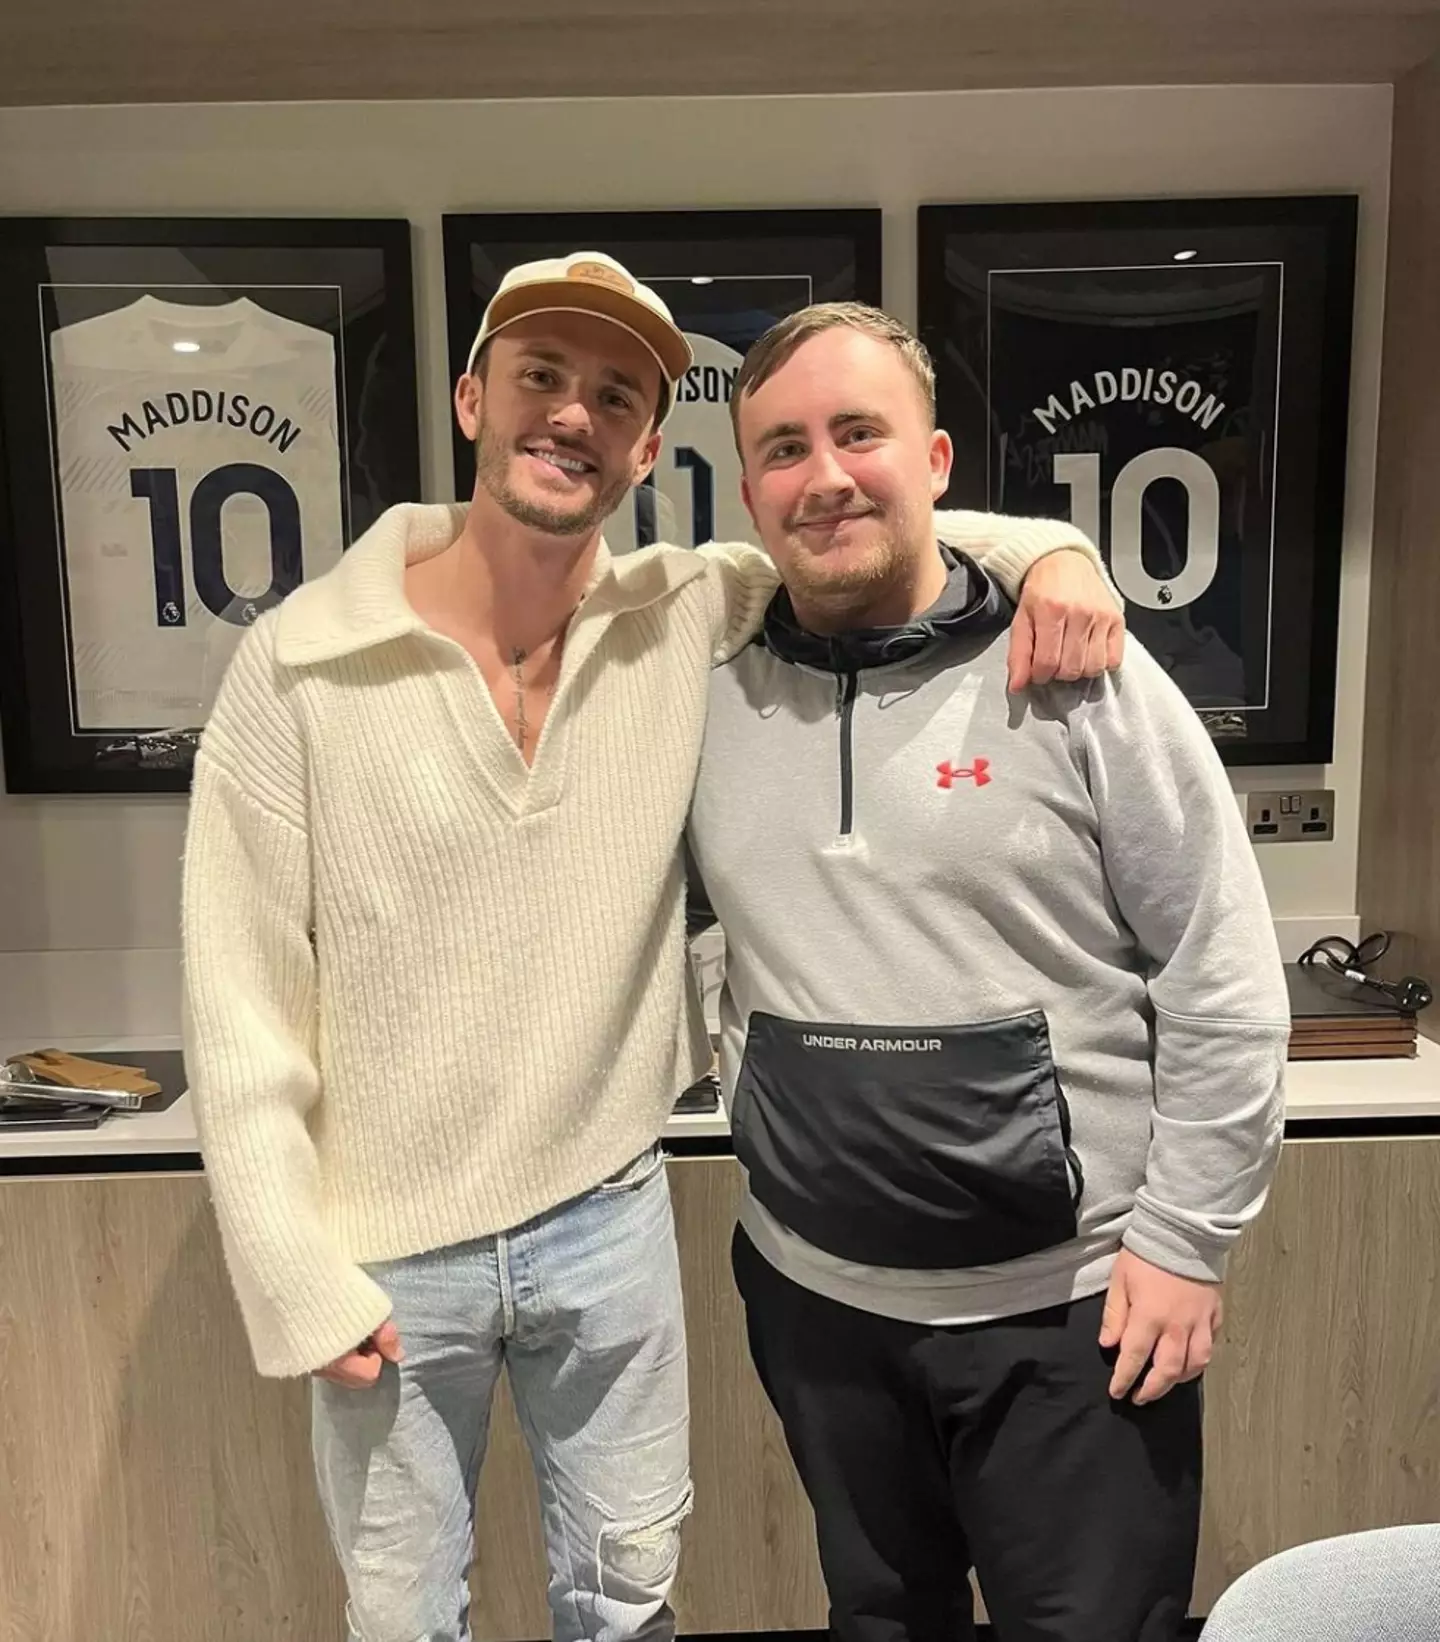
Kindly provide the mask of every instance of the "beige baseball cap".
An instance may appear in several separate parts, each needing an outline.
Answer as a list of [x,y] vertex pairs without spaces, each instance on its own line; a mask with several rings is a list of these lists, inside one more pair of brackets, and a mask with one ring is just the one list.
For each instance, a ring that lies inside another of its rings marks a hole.
[[619,262],[601,252],[581,251],[564,257],[535,261],[509,269],[486,310],[467,359],[467,371],[472,370],[479,351],[494,334],[521,318],[540,312],[582,312],[602,317],[629,332],[650,350],[659,365],[666,387],[661,415],[665,415],[673,402],[675,385],[693,363],[692,350],[658,293],[636,280]]

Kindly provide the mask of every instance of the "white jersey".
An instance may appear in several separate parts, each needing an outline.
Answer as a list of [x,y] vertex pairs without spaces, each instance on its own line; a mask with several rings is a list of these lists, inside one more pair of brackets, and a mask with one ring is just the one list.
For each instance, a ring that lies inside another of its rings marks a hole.
[[685,333],[696,361],[677,386],[675,405],[664,426],[664,440],[651,485],[643,487],[622,505],[605,531],[611,551],[631,551],[636,545],[636,510],[652,510],[652,540],[693,548],[709,541],[754,540],[753,526],[740,495],[741,470],[732,435],[729,400],[743,356],[707,335]]
[[271,313],[245,297],[223,305],[180,305],[147,295],[122,309],[59,329],[50,338],[65,581],[77,732],[193,728],[204,724],[222,673],[245,627],[297,585],[337,563],[343,543],[334,343],[330,334]]

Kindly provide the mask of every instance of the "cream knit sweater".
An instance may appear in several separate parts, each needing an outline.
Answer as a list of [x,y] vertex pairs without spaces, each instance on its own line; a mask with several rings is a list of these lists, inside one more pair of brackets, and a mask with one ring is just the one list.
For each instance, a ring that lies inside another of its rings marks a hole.
[[[531,769],[516,751],[470,656],[423,624],[403,596],[403,566],[453,541],[465,517],[459,506],[396,506],[327,575],[303,586],[247,633],[228,671],[197,757],[184,869],[187,1066],[226,1255],[260,1372],[284,1376],[314,1370],[357,1344],[389,1315],[389,1298],[361,1266],[511,1228],[594,1186],[657,1139],[678,1093],[709,1066],[710,1054],[684,959],[680,840],[697,768],[710,668],[752,635],[776,582],[769,560],[752,548],[652,549],[612,559],[604,549],[567,637],[561,674]],[[967,547],[1012,593],[1031,562],[1054,548],[1090,546],[1063,523],[945,514],[945,537]]]

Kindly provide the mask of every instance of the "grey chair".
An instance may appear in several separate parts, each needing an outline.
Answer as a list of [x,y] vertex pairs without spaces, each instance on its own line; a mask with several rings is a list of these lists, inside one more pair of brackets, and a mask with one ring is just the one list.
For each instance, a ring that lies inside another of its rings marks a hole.
[[1201,1642],[1440,1642],[1440,1524],[1369,1531],[1305,1544],[1271,1557],[1240,1577],[1219,1599],[1202,1631]]

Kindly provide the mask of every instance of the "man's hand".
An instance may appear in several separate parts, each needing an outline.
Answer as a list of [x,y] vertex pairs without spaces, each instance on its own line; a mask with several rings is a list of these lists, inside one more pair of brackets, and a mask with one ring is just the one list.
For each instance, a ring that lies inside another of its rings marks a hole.
[[378,1381],[384,1361],[398,1364],[404,1359],[404,1352],[394,1323],[388,1320],[356,1348],[338,1358],[316,1373],[315,1377],[352,1389],[368,1388]]
[[1043,556],[1025,575],[1012,629],[1008,660],[1008,689],[1013,692],[1055,680],[1072,681],[1118,668],[1122,660],[1125,619],[1090,557],[1077,550],[1062,549]]
[[1120,1347],[1109,1391],[1112,1398],[1125,1399],[1153,1352],[1153,1364],[1133,1400],[1137,1405],[1156,1401],[1179,1383],[1198,1378],[1210,1362],[1222,1318],[1220,1285],[1178,1277],[1151,1265],[1127,1249],[1122,1249],[1115,1264],[1104,1310],[1100,1341],[1102,1348]]

